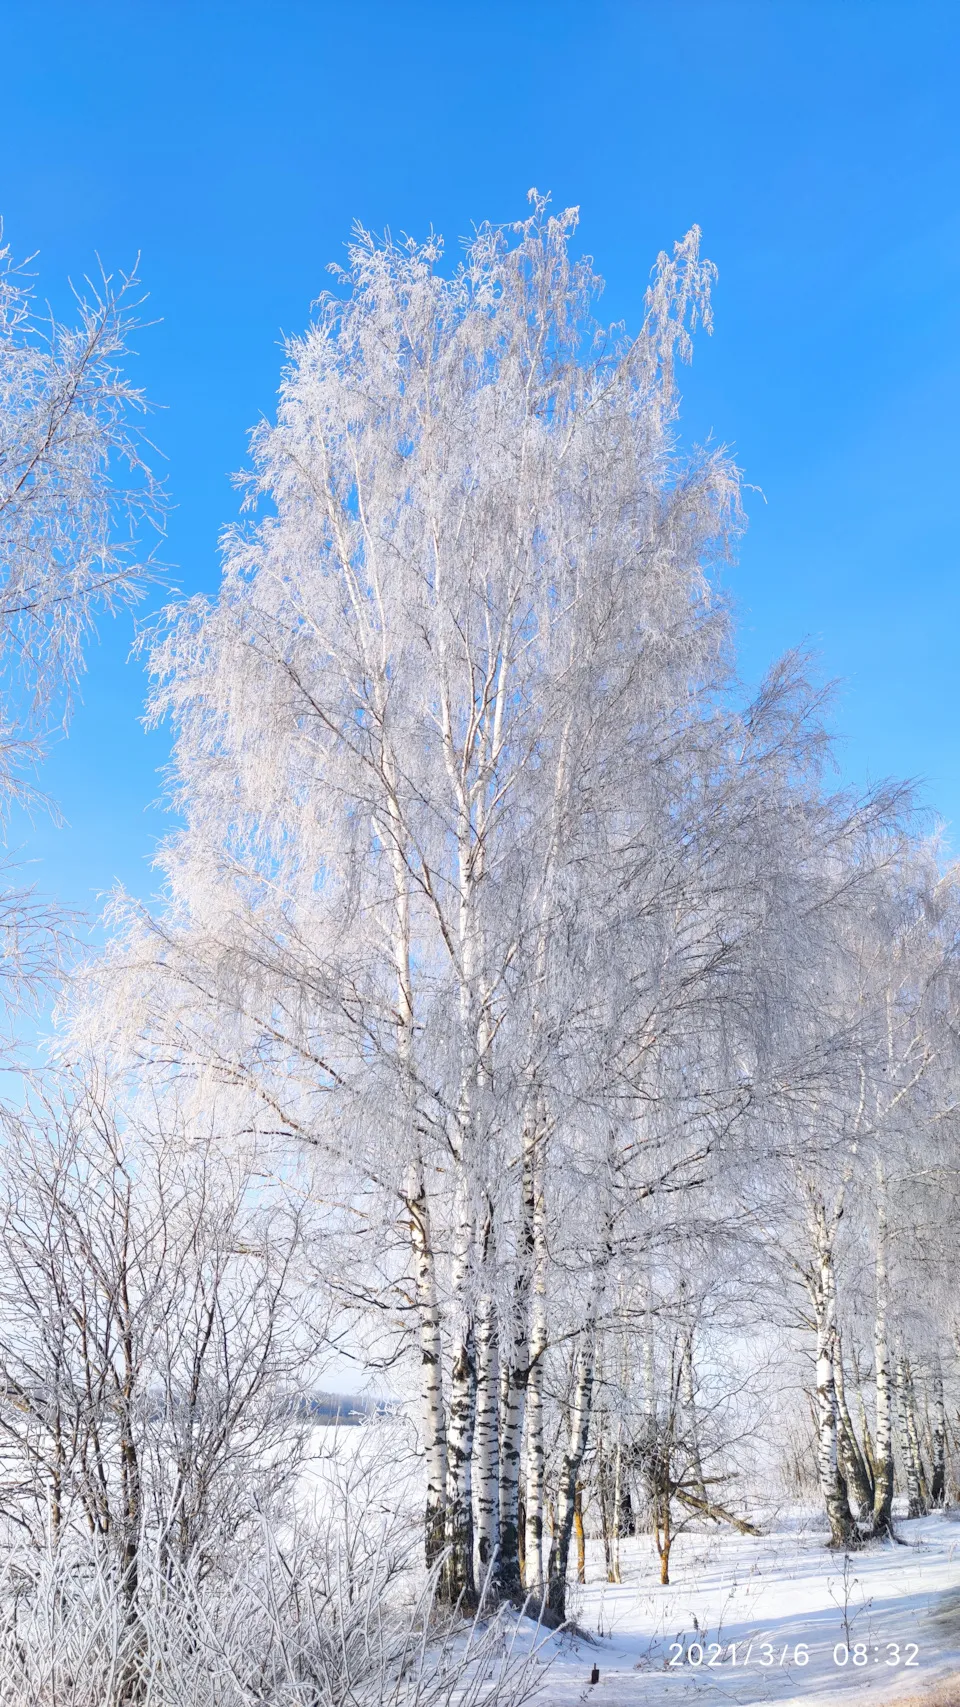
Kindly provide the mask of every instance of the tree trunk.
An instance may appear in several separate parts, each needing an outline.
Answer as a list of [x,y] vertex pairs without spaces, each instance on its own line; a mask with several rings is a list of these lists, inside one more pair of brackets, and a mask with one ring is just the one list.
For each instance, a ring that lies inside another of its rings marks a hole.
[[866,1412],[863,1394],[859,1387],[857,1392],[862,1452],[875,1497],[877,1467],[873,1441]]
[[872,1517],[874,1487],[866,1472],[864,1460],[855,1437],[849,1431],[851,1426],[850,1419],[841,1413],[838,1419],[838,1458],[841,1474],[847,1490],[848,1502],[855,1510],[857,1519],[866,1521]]
[[893,1439],[891,1405],[890,1358],[887,1326],[889,1281],[888,1274],[886,1196],[886,1180],[879,1162],[877,1168],[877,1219],[875,1281],[875,1326],[874,1337],[876,1425],[874,1447],[874,1493],[872,1534],[877,1537],[894,1537],[892,1510],[894,1489]]
[[901,1422],[902,1438],[907,1476],[908,1518],[915,1518],[924,1515],[927,1509],[925,1478],[922,1462],[915,1411],[912,1376],[908,1359],[904,1354],[898,1362],[898,1394]]
[[423,1444],[426,1462],[425,1551],[427,1567],[432,1568],[442,1556],[446,1542],[447,1451],[442,1382],[442,1350],[429,1210],[420,1162],[415,1167],[407,1202],[414,1262],[415,1286],[419,1323]]
[[524,1587],[527,1592],[542,1596],[543,1588],[544,1438],[543,1393],[544,1370],[542,1356],[537,1356],[538,1330],[535,1307],[534,1334],[532,1340],[533,1355],[527,1384],[526,1407],[524,1516],[525,1520],[524,1551]]
[[930,1495],[931,1504],[935,1507],[943,1507],[946,1495],[946,1422],[942,1370],[939,1355],[935,1356],[933,1368],[932,1470],[931,1474]]
[[920,1509],[917,1515],[925,1515],[930,1509],[930,1487],[924,1462],[923,1449],[919,1420],[917,1415],[916,1392],[912,1371],[909,1370],[907,1394],[907,1421],[912,1454],[916,1464]]
[[454,1338],[447,1436],[447,1469],[446,1558],[443,1576],[444,1596],[452,1605],[462,1601],[469,1606],[475,1605],[472,1465],[477,1396],[475,1334],[471,1294],[471,1263],[474,1253],[475,1226],[470,1206],[469,1186],[461,1171],[457,1194],[455,1248],[451,1286]]
[[693,1329],[688,1325],[684,1332],[681,1360],[681,1394],[689,1452],[691,1474],[696,1493],[705,1500],[707,1496],[700,1451],[693,1358]]
[[621,1417],[618,1421],[616,1443],[614,1456],[613,1501],[613,1557],[609,1580],[617,1584],[621,1582],[620,1557],[621,1518],[623,1499],[623,1460],[622,1441],[623,1423]]
[[665,1474],[658,1477],[658,1484],[654,1501],[654,1530],[657,1550],[660,1561],[660,1583],[664,1586],[669,1586],[669,1562],[672,1543],[672,1510],[669,1465]]
[[396,910],[393,945],[397,992],[397,1047],[406,1112],[406,1136],[412,1147],[404,1204],[408,1216],[420,1350],[421,1378],[421,1421],[426,1471],[424,1543],[426,1566],[431,1570],[443,1556],[446,1537],[447,1447],[442,1375],[442,1342],[430,1210],[422,1158],[415,1136],[415,1091],[412,1064],[415,1012],[410,954],[411,922],[404,828],[391,769],[388,773],[388,813],[391,829],[389,852],[394,882]]
[[[498,1399],[500,1386],[496,1308],[491,1292],[484,1292],[478,1311],[477,1338],[477,1407],[475,1441],[476,1471],[476,1528],[479,1580],[493,1595],[499,1591],[501,1570],[500,1560]],[[489,1262],[489,1252],[485,1252],[485,1262]]]
[[500,1583],[505,1596],[516,1599],[521,1595],[524,1578],[523,1553],[525,1515],[521,1511],[523,1442],[530,1353],[530,1313],[534,1239],[537,1126],[533,1113],[524,1127],[523,1143],[521,1225],[518,1240],[516,1280],[514,1285],[512,1335],[509,1361],[501,1375],[499,1474]]
[[586,1583],[586,1560],[585,1533],[583,1515],[583,1491],[582,1484],[578,1481],[575,1493],[574,1516],[574,1530],[577,1547],[577,1582],[582,1585]]
[[643,1431],[640,1454],[640,1459],[645,1509],[644,1523],[654,1528],[656,1489],[654,1466],[657,1447],[657,1415],[652,1300],[651,1288],[648,1280],[641,1352],[643,1395]]
[[544,1421],[543,1391],[545,1354],[547,1346],[547,1268],[548,1256],[541,1138],[536,1144],[532,1162],[532,1299],[529,1367],[526,1394],[526,1415],[525,1554],[524,1587],[528,1593],[543,1596]]
[[856,1542],[857,1534],[849,1507],[846,1487],[839,1461],[838,1440],[838,1413],[834,1362],[836,1346],[836,1305],[832,1246],[823,1206],[818,1206],[815,1215],[817,1254],[817,1267],[813,1288],[817,1337],[816,1376],[818,1448],[817,1457],[819,1484],[830,1526],[830,1547],[847,1549]]
[[570,1412],[568,1440],[561,1467],[556,1516],[548,1567],[547,1604],[551,1613],[560,1620],[565,1618],[565,1601],[570,1542],[573,1531],[578,1481],[588,1438],[594,1379],[594,1354],[592,1327],[583,1336],[576,1363],[574,1389]]
[[444,1568],[444,1595],[451,1604],[461,1602],[468,1607],[475,1605],[472,1463],[477,1394],[476,1358],[472,1325],[468,1323],[457,1347],[452,1371],[448,1437],[448,1483],[446,1525],[447,1556]]
[[838,1413],[838,1452],[843,1475],[858,1518],[867,1520],[873,1509],[874,1489],[865,1458],[861,1452],[846,1401],[843,1361],[842,1342],[838,1331],[835,1342],[834,1372]]
[[522,1574],[520,1552],[522,1530],[521,1513],[521,1483],[522,1449],[528,1369],[527,1356],[527,1327],[525,1322],[514,1343],[514,1356],[502,1372],[501,1384],[499,1468],[499,1496],[500,1580],[503,1593],[510,1598],[520,1595],[522,1588]]
[[[608,1582],[612,1580],[613,1562],[613,1533],[615,1522],[611,1492],[611,1479],[607,1448],[605,1425],[607,1418],[602,1411],[597,1418],[595,1454],[595,1480],[600,1516],[605,1571]],[[569,1427],[569,1413],[566,1421]]]

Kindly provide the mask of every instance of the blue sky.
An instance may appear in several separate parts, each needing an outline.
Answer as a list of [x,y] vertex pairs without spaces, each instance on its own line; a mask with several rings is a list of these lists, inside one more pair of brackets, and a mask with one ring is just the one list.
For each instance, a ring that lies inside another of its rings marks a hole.
[[[301,330],[354,221],[421,235],[432,225],[453,243],[474,221],[520,218],[530,184],[581,208],[581,241],[606,279],[605,314],[635,322],[652,259],[696,220],[719,271],[715,332],[684,376],[684,433],[732,442],[749,481],[750,530],[728,583],[740,616],[742,670],[750,681],[786,646],[810,643],[825,677],[841,679],[835,714],[844,776],[860,784],[892,773],[922,779],[926,801],[960,825],[960,579],[957,538],[960,238],[957,81],[960,7],[924,0],[670,0],[515,0],[478,5],[360,0],[93,4],[3,6],[4,73],[0,123],[0,211],[17,254],[36,252],[43,293],[65,310],[68,280],[95,263],[129,268],[138,251],[156,325],[140,336],[136,375],[162,409],[153,422],[175,504],[166,549],[175,582],[187,591],[216,587],[218,531],[237,511],[228,471],[243,465],[246,429],[274,403],[282,333]],[[131,623],[103,624],[68,740],[58,743],[42,778],[68,823],[16,822],[12,831],[42,889],[89,912],[117,879],[148,895],[150,852],[165,823],[155,807],[166,739],[139,726],[144,678],[128,657]]]

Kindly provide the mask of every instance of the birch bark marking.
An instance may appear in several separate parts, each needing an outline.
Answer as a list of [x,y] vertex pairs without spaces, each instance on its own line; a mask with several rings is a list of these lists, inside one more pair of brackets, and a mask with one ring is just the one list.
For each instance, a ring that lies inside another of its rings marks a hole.
[[473,1551],[472,1464],[475,1425],[477,1381],[475,1341],[472,1323],[468,1325],[457,1345],[452,1370],[448,1433],[447,1532],[448,1554],[444,1576],[446,1598],[452,1603],[462,1603],[468,1609],[476,1602]]
[[517,1597],[522,1593],[520,1492],[522,1452],[529,1367],[530,1299],[532,1280],[534,1211],[534,1159],[536,1147],[536,1122],[532,1112],[523,1132],[521,1223],[518,1236],[517,1267],[513,1301],[512,1341],[509,1363],[501,1376],[500,1459],[499,1504],[502,1590],[506,1596]]
[[136,1608],[139,1592],[140,1569],[139,1548],[142,1540],[143,1498],[141,1472],[133,1421],[139,1375],[128,1284],[131,1261],[131,1186],[129,1182],[123,1194],[120,1272],[115,1297],[111,1302],[118,1318],[119,1343],[122,1348],[123,1374],[117,1396],[120,1425],[120,1447],[123,1524],[122,1558],[123,1562],[122,1590],[127,1606],[127,1622],[136,1622]]
[[427,1476],[425,1519],[425,1551],[428,1568],[433,1566],[442,1555],[446,1542],[447,1453],[442,1381],[442,1347],[429,1207],[423,1181],[422,1164],[418,1159],[411,1171],[407,1201],[414,1266],[415,1292],[418,1313],[421,1369],[421,1421]]
[[544,1366],[548,1337],[547,1310],[547,1275],[548,1253],[543,1154],[546,1134],[542,1122],[537,1120],[532,1161],[532,1278],[530,1358],[526,1397],[525,1571],[524,1589],[542,1597],[544,1586],[543,1563],[544,1461]]
[[876,1420],[874,1450],[875,1466],[875,1485],[873,1511],[873,1535],[893,1537],[892,1507],[894,1488],[893,1443],[891,1403],[890,1356],[887,1325],[888,1307],[888,1281],[886,1179],[880,1161],[876,1165],[877,1205],[874,1347]]
[[474,1234],[468,1182],[462,1178],[462,1169],[456,1207],[456,1242],[452,1292],[454,1309],[457,1313],[451,1379],[447,1441],[447,1536],[448,1554],[444,1574],[445,1594],[452,1604],[462,1600],[468,1606],[475,1600],[473,1546],[472,1462],[476,1413],[477,1373],[470,1271]]
[[830,1547],[847,1548],[856,1541],[856,1532],[849,1508],[846,1487],[839,1464],[838,1441],[838,1412],[834,1366],[836,1334],[836,1302],[831,1233],[823,1205],[817,1205],[814,1214],[817,1261],[812,1288],[817,1333],[816,1377],[818,1439],[818,1477],[831,1531]]
[[476,1470],[476,1536],[480,1583],[495,1593],[500,1588],[499,1459],[499,1425],[498,1408],[500,1380],[497,1312],[490,1282],[491,1276],[493,1230],[491,1213],[488,1217],[483,1244],[484,1283],[477,1314],[477,1394],[475,1444]]

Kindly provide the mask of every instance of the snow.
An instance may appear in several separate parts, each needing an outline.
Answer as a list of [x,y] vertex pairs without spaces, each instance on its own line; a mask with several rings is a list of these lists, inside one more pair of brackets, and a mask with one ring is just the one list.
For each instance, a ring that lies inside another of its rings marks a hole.
[[[620,1543],[622,1584],[606,1583],[601,1542],[588,1541],[586,1586],[568,1588],[568,1614],[576,1630],[554,1636],[525,1619],[505,1618],[502,1648],[516,1659],[533,1650],[542,1669],[541,1707],[633,1707],[858,1707],[861,1702],[876,1707],[960,1707],[960,1508],[916,1520],[896,1519],[901,1544],[875,1544],[845,1556],[828,1550],[822,1517],[798,1510],[768,1515],[759,1538],[706,1528],[679,1533],[671,1547],[671,1584],[661,1588],[653,1538],[648,1533]],[[331,1513],[349,1488],[412,1523],[420,1492],[419,1464],[398,1452],[404,1425],[395,1417],[364,1429],[317,1429],[305,1488]],[[675,1644],[684,1652],[699,1643],[716,1664],[670,1666]],[[865,1647],[866,1665],[836,1664],[834,1649]],[[898,1644],[901,1664],[888,1666],[888,1644]],[[909,1643],[916,1646],[915,1664],[905,1667]],[[807,1664],[796,1663],[798,1645],[809,1651]],[[594,1665],[600,1673],[597,1685],[588,1683]]]
[[[781,1519],[759,1538],[689,1533],[677,1539],[671,1559],[671,1585],[661,1588],[649,1536],[621,1543],[621,1586],[601,1581],[602,1559],[588,1552],[588,1583],[572,1596],[571,1614],[587,1637],[551,1637],[540,1653],[551,1662],[541,1700],[557,1706],[589,1701],[600,1707],[643,1703],[645,1707],[728,1704],[732,1707],[819,1707],[915,1700],[940,1707],[960,1707],[960,1516],[946,1514],[898,1524],[905,1545],[877,1545],[847,1557],[830,1552],[801,1519]],[[719,1664],[669,1667],[675,1641],[685,1649],[698,1643],[720,1643]],[[835,1664],[834,1648],[865,1644],[866,1665]],[[901,1661],[915,1643],[917,1664],[889,1666],[887,1644],[899,1644]],[[796,1664],[796,1645],[808,1645],[809,1663]],[[599,1682],[589,1686],[591,1667],[599,1667]],[[956,1693],[944,1680],[956,1674]],[[760,1664],[772,1650],[773,1664]]]

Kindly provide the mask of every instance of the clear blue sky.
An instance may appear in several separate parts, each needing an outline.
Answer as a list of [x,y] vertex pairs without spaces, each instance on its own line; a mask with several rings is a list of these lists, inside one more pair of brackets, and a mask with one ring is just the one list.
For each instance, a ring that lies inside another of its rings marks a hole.
[[[633,0],[488,0],[481,6],[413,0],[293,0],[12,4],[0,7],[4,64],[0,127],[0,205],[17,253],[37,251],[43,291],[65,309],[67,275],[80,276],[98,251],[107,266],[129,267],[138,251],[157,326],[141,335],[137,376],[164,410],[153,422],[175,503],[166,553],[184,590],[215,588],[218,529],[236,513],[228,472],[244,462],[246,429],[274,404],[281,332],[301,329],[354,220],[422,235],[431,224],[453,241],[475,221],[521,217],[530,184],[582,208],[581,239],[607,280],[606,313],[635,322],[652,258],[696,220],[719,271],[715,332],[684,376],[686,433],[732,441],[751,483],[751,528],[729,583],[740,614],[743,672],[752,680],[781,649],[806,640],[818,651],[824,676],[843,678],[836,713],[844,775],[861,783],[891,773],[923,778],[927,801],[960,824],[958,480],[960,424],[959,6],[922,0]],[[117,878],[144,895],[153,883],[145,860],[164,824],[154,802],[166,741],[139,728],[144,679],[128,655],[129,621],[104,625],[69,738],[56,749],[43,779],[66,813],[67,828],[18,823],[13,830],[45,890],[89,910]]]

